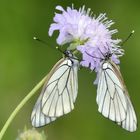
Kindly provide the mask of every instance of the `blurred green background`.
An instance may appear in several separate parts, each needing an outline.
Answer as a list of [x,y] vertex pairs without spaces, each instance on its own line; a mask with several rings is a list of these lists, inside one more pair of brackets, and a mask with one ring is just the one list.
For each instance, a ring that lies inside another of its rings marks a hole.
[[[78,8],[83,5],[85,5],[93,10],[94,14],[98,15],[101,12],[106,12],[108,17],[117,23],[111,27],[116,28],[120,31],[115,37],[125,39],[134,28],[135,33],[131,39],[125,44],[125,56],[121,60],[121,70],[127,86],[137,114],[138,120],[140,120],[140,93],[139,95],[140,87],[140,38],[140,2],[135,0],[94,0],[80,0],[82,1],[72,0],[67,1],[57,0],[0,0],[0,128],[2,127],[13,110],[17,105],[27,94],[50,70],[55,63],[61,58],[61,54],[57,50],[50,48],[57,46],[55,41],[57,33],[53,38],[48,37],[48,30],[54,15],[56,5],[70,6],[73,2],[76,8]],[[53,123],[38,130],[44,130],[48,136],[48,140],[104,140],[102,139],[115,140],[136,140],[140,139],[140,129],[133,133],[130,133],[122,129],[118,126],[98,113],[96,102],[96,89],[93,85],[93,81],[95,78],[95,74],[85,69],[79,70],[79,91],[77,100],[75,106],[75,110],[68,115],[62,117]],[[16,117],[6,133],[3,140],[15,140],[19,130],[23,129],[25,125],[31,128],[30,115],[33,107],[39,94],[39,91],[24,107]],[[40,43],[33,40],[33,36],[37,36],[51,44],[49,48]]]

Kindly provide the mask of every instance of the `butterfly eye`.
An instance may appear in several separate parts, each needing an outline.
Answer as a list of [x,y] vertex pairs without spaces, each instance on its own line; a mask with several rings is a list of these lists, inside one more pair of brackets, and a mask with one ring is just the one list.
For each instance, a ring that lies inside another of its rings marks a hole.
[[66,57],[73,57],[73,54],[68,50],[67,49],[64,53]]
[[112,55],[112,53],[109,53],[108,55],[109,59]]

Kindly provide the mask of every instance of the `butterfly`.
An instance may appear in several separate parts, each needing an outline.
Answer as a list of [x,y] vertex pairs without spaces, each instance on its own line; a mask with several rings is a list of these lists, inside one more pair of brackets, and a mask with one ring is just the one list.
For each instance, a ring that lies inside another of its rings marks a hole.
[[59,60],[54,66],[48,75],[48,76],[45,83],[40,95],[34,107],[32,112],[31,117],[32,126],[36,127],[40,127],[50,123],[51,122],[55,120],[61,116],[68,113],[74,109],[74,103],[76,99],[78,91],[78,76],[79,62],[77,58],[69,51],[66,51],[65,53],[64,51],[65,57]]
[[[98,107],[98,111],[105,117],[115,122],[123,128],[128,131],[132,132],[136,131],[137,127],[137,120],[136,116],[135,111],[131,102],[130,97],[122,76],[119,67],[111,60],[111,56],[116,52],[111,53],[109,50],[105,55],[100,51],[104,58],[101,59],[101,63],[97,76],[98,81],[97,86],[97,93],[96,100]],[[94,57],[87,53],[89,55],[94,58]]]

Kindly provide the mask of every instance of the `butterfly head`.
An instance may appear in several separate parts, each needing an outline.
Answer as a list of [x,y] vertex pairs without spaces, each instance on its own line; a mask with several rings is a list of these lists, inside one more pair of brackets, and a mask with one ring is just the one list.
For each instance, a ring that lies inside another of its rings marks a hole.
[[112,56],[113,54],[111,52],[107,52],[104,56],[104,60],[109,60]]
[[64,52],[65,57],[70,57],[70,58],[74,57],[74,56],[71,51],[67,50]]

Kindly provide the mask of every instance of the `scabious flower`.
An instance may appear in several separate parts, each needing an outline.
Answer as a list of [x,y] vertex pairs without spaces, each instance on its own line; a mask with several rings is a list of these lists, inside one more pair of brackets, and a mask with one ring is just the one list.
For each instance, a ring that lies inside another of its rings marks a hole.
[[89,16],[90,12],[90,8],[86,13],[84,6],[77,11],[73,6],[72,7],[67,7],[67,8],[66,12],[61,6],[58,6],[55,8],[63,13],[58,14],[58,13],[55,14],[54,21],[56,23],[51,24],[49,31],[49,35],[52,36],[52,35],[55,30],[59,30],[59,35],[57,39],[57,43],[60,45],[61,45],[72,42],[77,40],[82,41],[87,39],[88,37],[89,36],[85,34],[87,33],[85,32],[92,20]]
[[82,60],[80,64],[85,67],[89,67],[92,70],[98,71],[101,63],[100,63],[102,59],[105,59],[106,54],[110,53],[112,54],[111,59],[114,63],[119,64],[119,61],[118,56],[124,55],[122,50],[118,44],[121,40],[120,39],[116,39],[116,40],[112,39],[112,35],[118,31],[116,30],[109,30],[109,28],[114,22],[106,17],[106,14],[101,14],[97,17],[93,16],[92,18],[92,13],[89,8],[86,11],[84,6],[78,10],[74,9],[74,7],[67,7],[67,10],[64,10],[61,6],[57,6],[56,9],[62,12],[60,13],[56,13],[54,19],[54,23],[51,24],[49,31],[49,35],[52,36],[53,32],[57,29],[59,31],[59,35],[57,39],[57,43],[60,45],[63,45],[67,43],[75,43],[76,45],[76,49],[82,53]]

